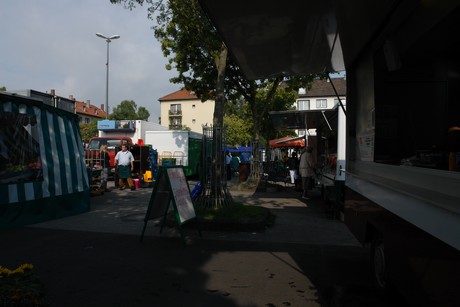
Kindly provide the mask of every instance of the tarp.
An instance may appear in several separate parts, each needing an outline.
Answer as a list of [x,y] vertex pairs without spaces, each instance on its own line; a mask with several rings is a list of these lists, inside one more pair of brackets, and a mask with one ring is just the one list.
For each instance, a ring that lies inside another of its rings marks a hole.
[[44,221],[84,212],[89,210],[89,183],[88,176],[78,122],[78,118],[75,114],[48,106],[39,101],[24,96],[0,94],[0,196],[0,228],[6,228]]
[[287,136],[285,137],[284,137],[272,140],[269,141],[269,148],[292,147],[304,147],[305,145],[305,138],[304,136],[298,137],[293,137]]
[[240,146],[236,147],[226,148],[225,150],[230,152],[231,153],[240,153],[244,152],[245,149],[247,149],[247,151],[251,153],[252,151],[252,147],[250,146]]

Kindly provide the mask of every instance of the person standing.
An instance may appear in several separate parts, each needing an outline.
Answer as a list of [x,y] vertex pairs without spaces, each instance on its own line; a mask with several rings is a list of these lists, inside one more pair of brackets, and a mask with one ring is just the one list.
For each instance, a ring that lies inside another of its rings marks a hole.
[[247,180],[249,176],[250,172],[250,166],[251,158],[251,154],[249,153],[247,148],[244,148],[244,152],[241,155],[241,161],[239,167],[239,178],[240,182],[243,182]]
[[123,144],[121,147],[121,151],[118,152],[115,157],[115,166],[118,170],[119,186],[120,191],[125,189],[125,182],[126,180],[131,190],[135,190],[135,186],[131,177],[131,173],[134,167],[134,158],[131,152],[127,150],[127,145]]
[[100,161],[102,169],[103,174],[102,178],[101,187],[105,192],[109,192],[111,191],[107,188],[108,176],[110,165],[110,157],[108,154],[107,149],[107,145],[103,144],[105,145],[101,145],[100,150]]
[[232,157],[232,170],[235,175],[237,175],[237,174],[239,170],[240,159],[237,154],[238,153],[234,153]]
[[251,154],[249,153],[247,148],[244,148],[244,152],[241,155],[241,163],[244,164],[249,164],[251,159]]
[[299,164],[299,163],[296,152],[292,152],[291,156],[288,161],[288,166],[291,182],[291,184],[295,184],[295,180],[297,176],[298,173],[297,172]]
[[232,172],[231,167],[232,157],[230,152],[228,150],[226,153],[226,158],[225,156],[226,162],[227,179],[227,180],[231,180],[232,176]]
[[302,198],[308,200],[309,200],[308,194],[308,190],[311,188],[312,177],[314,176],[314,170],[312,156],[313,148],[309,145],[304,152],[302,154],[300,158],[299,170],[302,181],[302,187],[303,191]]

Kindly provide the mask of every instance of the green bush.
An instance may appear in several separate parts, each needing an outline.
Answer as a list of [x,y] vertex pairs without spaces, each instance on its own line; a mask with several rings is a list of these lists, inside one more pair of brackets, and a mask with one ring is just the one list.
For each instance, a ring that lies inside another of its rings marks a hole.
[[34,268],[32,264],[23,264],[13,270],[0,266],[0,306],[31,306],[38,307],[49,306],[46,302],[46,289],[37,276],[34,271]]

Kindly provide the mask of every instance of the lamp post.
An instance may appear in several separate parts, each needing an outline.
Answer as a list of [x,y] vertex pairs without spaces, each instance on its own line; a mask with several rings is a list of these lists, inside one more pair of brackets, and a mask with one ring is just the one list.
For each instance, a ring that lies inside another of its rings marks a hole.
[[106,40],[107,44],[107,53],[106,72],[106,100],[105,105],[106,111],[105,109],[106,115],[106,119],[108,119],[108,113],[109,115],[108,106],[108,95],[109,89],[108,91],[109,85],[109,44],[112,40],[120,38],[120,36],[118,35],[113,35],[109,37],[106,36],[100,33],[96,33],[96,37],[97,36]]

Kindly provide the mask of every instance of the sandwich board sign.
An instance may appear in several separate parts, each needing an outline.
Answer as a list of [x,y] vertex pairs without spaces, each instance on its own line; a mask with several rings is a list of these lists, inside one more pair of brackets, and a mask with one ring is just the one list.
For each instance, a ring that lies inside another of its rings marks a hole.
[[[169,167],[161,167],[158,178],[156,181],[153,189],[144,221],[144,225],[141,237],[141,241],[142,241],[148,221],[154,219],[161,217],[163,217],[160,232],[162,231],[165,222],[171,205],[174,212],[177,225],[180,231],[182,239],[184,239],[184,237],[181,225],[188,221],[196,218],[195,212],[189,186],[186,179],[183,166],[171,166]],[[201,235],[200,229],[199,231],[200,237]]]

